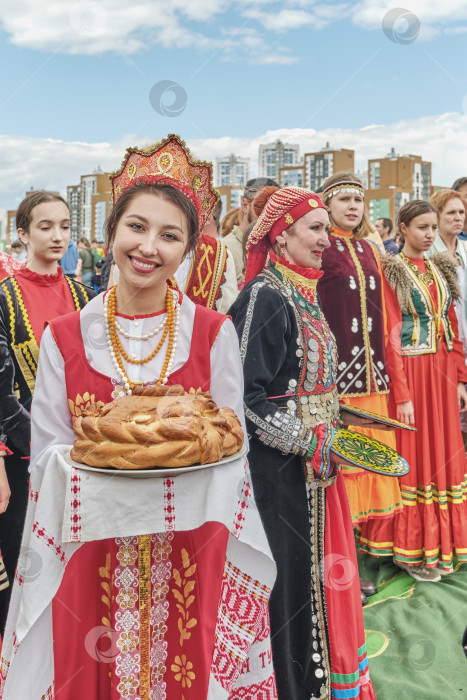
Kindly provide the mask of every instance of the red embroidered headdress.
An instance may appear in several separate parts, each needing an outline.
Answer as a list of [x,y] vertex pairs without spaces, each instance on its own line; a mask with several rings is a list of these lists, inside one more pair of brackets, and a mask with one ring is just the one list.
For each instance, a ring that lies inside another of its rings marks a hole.
[[178,135],[169,134],[167,138],[148,149],[128,148],[125,155],[121,168],[110,176],[112,182],[113,202],[117,200],[125,188],[133,185],[140,180],[150,183],[161,182],[172,185],[184,193],[195,205],[198,212],[200,233],[202,231],[209,216],[220,195],[213,186],[212,175],[213,170],[212,163],[194,160],[186,144]]
[[258,275],[265,266],[268,255],[277,236],[307,213],[317,208],[326,208],[321,200],[314,192],[298,187],[288,187],[276,190],[268,199],[257,221],[248,238],[247,247],[248,258],[245,279],[245,284]]

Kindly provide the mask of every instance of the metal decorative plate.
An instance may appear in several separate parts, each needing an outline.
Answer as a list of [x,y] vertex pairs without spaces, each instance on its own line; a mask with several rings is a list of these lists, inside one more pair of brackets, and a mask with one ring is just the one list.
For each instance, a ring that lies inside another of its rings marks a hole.
[[187,466],[169,468],[159,467],[155,467],[144,469],[117,469],[112,467],[104,468],[94,467],[84,464],[72,460],[69,453],[64,456],[67,463],[83,471],[96,472],[105,474],[112,477],[117,476],[136,478],[146,478],[176,476],[182,474],[205,469],[217,466],[221,466],[240,458],[246,454],[246,449],[244,445],[241,450],[234,454],[223,458],[217,462],[202,465],[198,464]]
[[409,473],[410,468],[408,462],[393,449],[381,442],[375,439],[357,432],[339,428],[335,439],[332,446],[332,450],[348,462],[356,466],[381,475],[400,477]]
[[410,426],[395,419],[366,410],[344,404],[340,404],[340,408],[342,411],[346,411],[351,414],[363,418],[367,418],[373,420],[373,422],[395,427],[411,431],[417,431],[417,428]]

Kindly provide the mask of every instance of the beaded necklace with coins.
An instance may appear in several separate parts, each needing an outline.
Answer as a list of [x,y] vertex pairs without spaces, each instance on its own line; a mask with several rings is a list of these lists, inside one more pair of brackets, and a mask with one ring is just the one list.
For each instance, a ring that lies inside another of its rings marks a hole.
[[159,331],[164,330],[161,338],[153,352],[143,359],[134,359],[127,354],[118,336],[117,331],[122,332],[121,326],[116,322],[116,298],[117,284],[105,295],[104,304],[105,327],[109,352],[118,377],[126,394],[131,394],[133,388],[142,382],[134,382],[128,377],[123,364],[123,360],[132,364],[142,365],[148,363],[156,356],[163,346],[167,338],[168,340],[166,355],[161,372],[156,385],[166,384],[173,363],[178,336],[180,313],[180,306],[178,292],[167,285],[166,300],[167,315],[163,322],[156,329],[141,337],[136,336],[123,332],[123,335],[129,339],[143,341],[152,337]]

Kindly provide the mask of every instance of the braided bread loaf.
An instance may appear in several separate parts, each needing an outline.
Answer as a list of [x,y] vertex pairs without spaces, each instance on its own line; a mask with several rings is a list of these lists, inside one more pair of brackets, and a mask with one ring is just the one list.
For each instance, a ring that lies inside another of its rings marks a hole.
[[75,441],[71,453],[72,460],[96,467],[112,467],[120,469],[142,469],[154,467],[174,467],[187,466],[197,463],[205,464],[219,461],[224,456],[233,454],[242,448],[244,437],[239,420],[230,407],[219,409],[208,393],[192,390],[187,394],[181,385],[136,387],[131,396],[121,397],[110,403],[104,404],[100,402],[85,408],[74,423]]

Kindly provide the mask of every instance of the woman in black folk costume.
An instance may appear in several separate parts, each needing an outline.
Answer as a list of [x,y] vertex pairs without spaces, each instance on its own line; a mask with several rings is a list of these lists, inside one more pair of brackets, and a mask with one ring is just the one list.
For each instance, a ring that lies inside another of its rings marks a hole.
[[270,601],[271,631],[274,664],[280,700],[341,697],[371,700],[376,697],[369,676],[363,625],[355,547],[348,503],[338,458],[331,450],[340,409],[335,385],[337,358],[335,342],[316,299],[316,284],[322,273],[318,270],[323,250],[328,247],[329,216],[320,199],[312,192],[299,188],[269,188],[256,197],[255,206],[259,218],[249,237],[246,286],[230,310],[239,335],[245,382],[245,410],[250,441],[249,460],[255,497],[278,569],[278,575]]

